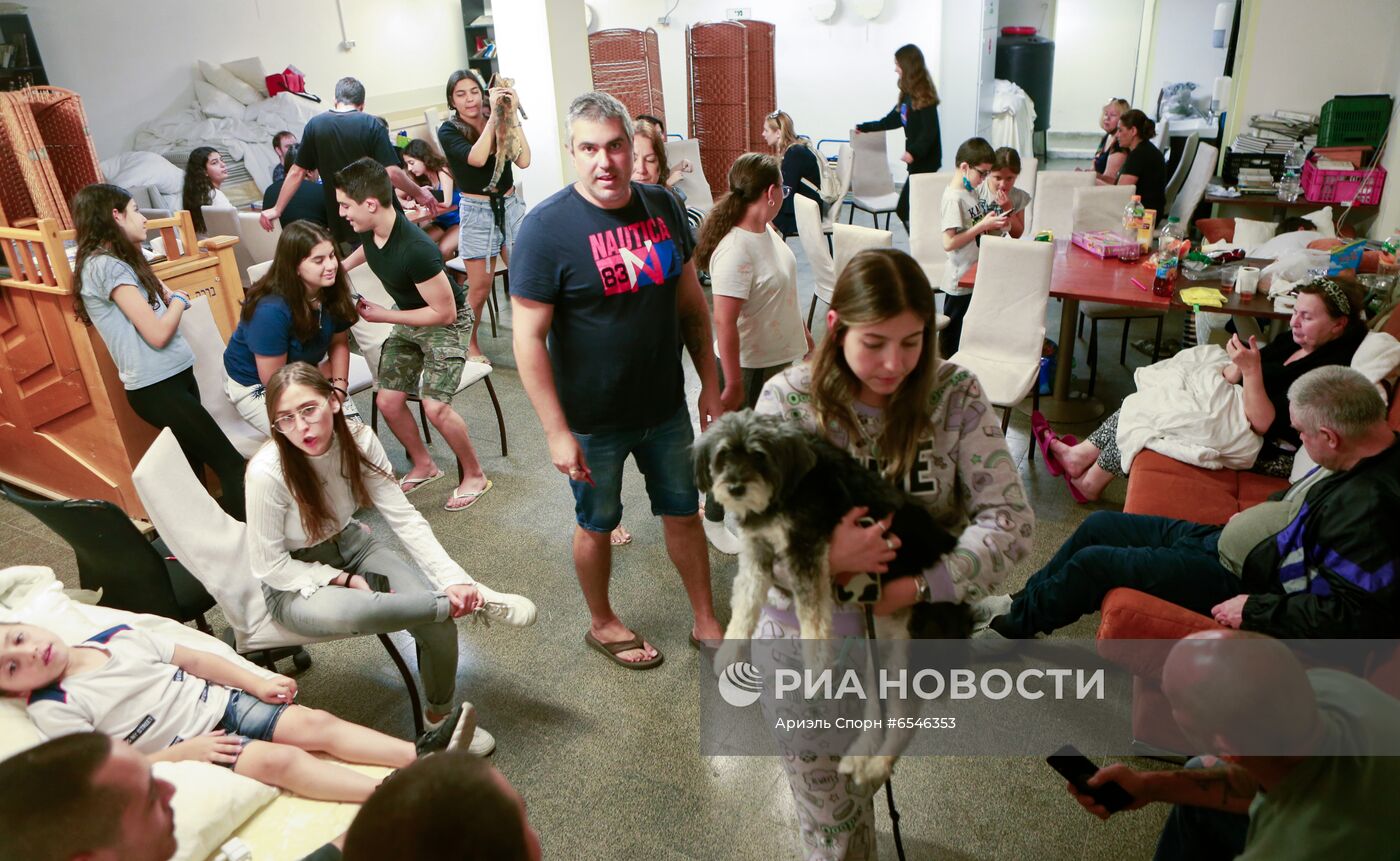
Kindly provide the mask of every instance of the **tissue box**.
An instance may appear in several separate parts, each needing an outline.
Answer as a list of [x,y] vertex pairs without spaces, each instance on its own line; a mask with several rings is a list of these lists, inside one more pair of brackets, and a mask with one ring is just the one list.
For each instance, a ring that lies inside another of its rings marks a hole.
[[1073,232],[1071,239],[1072,243],[1101,258],[1116,257],[1122,254],[1138,255],[1140,249],[1137,239],[1123,236],[1112,231],[1096,231],[1092,232]]

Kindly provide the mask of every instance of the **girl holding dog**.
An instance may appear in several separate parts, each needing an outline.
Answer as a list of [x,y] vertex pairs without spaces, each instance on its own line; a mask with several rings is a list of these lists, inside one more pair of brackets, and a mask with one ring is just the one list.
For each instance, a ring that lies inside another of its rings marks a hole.
[[[827,318],[827,333],[811,360],[779,373],[764,386],[756,410],[807,425],[921,499],[945,528],[960,535],[957,548],[921,576],[888,581],[874,612],[889,615],[920,602],[977,602],[989,595],[1030,548],[1035,519],[997,419],[975,376],[966,369],[941,360],[936,351],[934,296],[919,265],[905,252],[885,249],[864,251],[853,258],[838,278]],[[804,847],[809,859],[872,859],[876,857],[872,797],[879,783],[861,785],[850,775],[834,774],[838,757],[784,757],[783,764],[793,789]],[[900,542],[886,521],[863,527],[864,510],[851,510],[832,535],[828,561],[835,581],[844,583],[857,572],[884,573]],[[793,639],[799,636],[796,616],[771,592],[755,637]],[[862,636],[863,628],[860,609],[853,605],[837,609],[832,626],[835,636]],[[814,799],[808,788],[834,779],[837,801]]]

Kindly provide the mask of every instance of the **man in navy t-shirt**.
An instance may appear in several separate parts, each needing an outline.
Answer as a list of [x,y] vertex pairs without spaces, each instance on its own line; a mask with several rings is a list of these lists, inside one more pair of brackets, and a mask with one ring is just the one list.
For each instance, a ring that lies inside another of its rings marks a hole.
[[682,348],[689,352],[702,382],[699,405],[702,428],[721,413],[708,308],[691,260],[692,246],[684,210],[664,188],[631,183],[633,126],[626,108],[609,94],[587,93],[573,100],[568,114],[569,146],[579,180],[542,202],[524,218],[511,261],[515,353],[522,381],[544,427],[554,467],[568,475],[577,510],[572,555],[592,620],[585,642],[627,668],[646,669],[662,663],[662,653],[616,618],[608,598],[611,558],[610,532],[621,522],[621,470],[629,453],[645,476],[652,512],[662,517],[668,550],[677,565],[695,616],[691,641],[722,639],[723,633],[713,613],[707,543],[697,514],[698,500],[689,451],[694,436],[683,392]]

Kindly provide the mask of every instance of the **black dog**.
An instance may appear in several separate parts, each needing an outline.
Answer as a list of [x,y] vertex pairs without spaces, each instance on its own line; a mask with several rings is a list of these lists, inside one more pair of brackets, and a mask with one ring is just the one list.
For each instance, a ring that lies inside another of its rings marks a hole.
[[[803,639],[829,639],[835,602],[827,555],[833,530],[853,507],[867,507],[869,517],[878,521],[893,513],[891,531],[901,543],[882,580],[921,574],[956,546],[957,538],[941,527],[924,505],[818,435],[776,418],[747,411],[723,415],[695,444],[697,483],[737,517],[744,541],[726,640],[745,640],[752,635],[769,586],[776,584],[792,592]],[[967,638],[972,630],[972,613],[965,604],[917,604],[909,611],[877,620],[877,634],[884,639]]]

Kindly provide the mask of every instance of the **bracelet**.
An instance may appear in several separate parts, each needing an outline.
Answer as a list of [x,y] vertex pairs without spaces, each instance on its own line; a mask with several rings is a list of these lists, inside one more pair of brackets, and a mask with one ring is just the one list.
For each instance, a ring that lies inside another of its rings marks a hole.
[[191,302],[181,294],[172,292],[171,297],[182,302],[183,306],[187,310],[191,308]]
[[348,383],[348,379],[344,377],[331,377],[330,380],[332,382],[339,381]]

